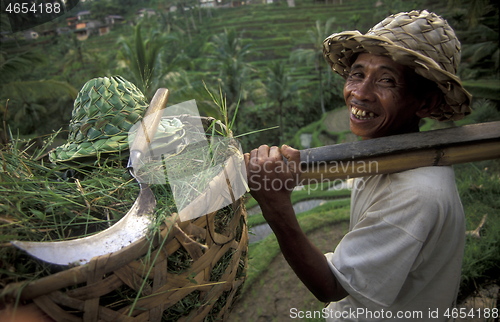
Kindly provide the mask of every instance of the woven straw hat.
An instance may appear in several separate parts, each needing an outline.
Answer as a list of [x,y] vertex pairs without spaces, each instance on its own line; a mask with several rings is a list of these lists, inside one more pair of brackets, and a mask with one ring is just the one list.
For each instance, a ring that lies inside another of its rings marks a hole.
[[372,28],[364,35],[357,31],[349,31],[333,34],[324,40],[323,52],[326,60],[330,65],[333,71],[347,79],[355,53],[366,52],[379,55],[388,55],[396,62],[411,67],[418,74],[436,83],[445,96],[439,113],[430,116],[440,121],[451,120],[458,120],[471,113],[470,105],[471,96],[463,87],[459,78],[456,74],[460,59],[460,44],[453,30],[444,19],[437,15],[424,10],[420,11],[415,10],[389,16]]
[[72,113],[72,118],[69,125],[69,134],[67,143],[54,149],[49,153],[49,157],[52,162],[59,162],[73,160],[79,158],[95,156],[102,153],[111,153],[123,151],[128,149],[128,131],[134,124],[140,120],[148,106],[147,100],[141,91],[132,83],[119,76],[93,78],[85,84],[77,95]]

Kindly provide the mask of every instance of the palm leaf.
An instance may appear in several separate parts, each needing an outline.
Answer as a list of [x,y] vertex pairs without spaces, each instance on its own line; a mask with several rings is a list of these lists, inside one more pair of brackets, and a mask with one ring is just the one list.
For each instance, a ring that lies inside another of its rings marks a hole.
[[33,52],[29,51],[17,55],[13,57],[7,57],[7,54],[4,52],[0,52],[0,74],[2,74],[2,80],[0,82],[8,80],[8,79],[17,75],[21,72],[27,71],[35,65],[40,64],[45,62],[44,56]]
[[53,80],[39,80],[37,81],[20,81],[7,83],[2,85],[4,93],[9,93],[4,96],[12,99],[17,98],[26,102],[32,102],[49,99],[59,98],[63,96],[68,96],[75,99],[79,91],[69,84],[65,82]]

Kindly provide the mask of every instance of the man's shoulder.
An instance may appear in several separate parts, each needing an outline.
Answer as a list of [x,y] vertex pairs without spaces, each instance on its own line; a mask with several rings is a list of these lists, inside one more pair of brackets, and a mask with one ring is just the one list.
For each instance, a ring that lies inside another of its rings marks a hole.
[[358,178],[359,182],[355,182],[354,187],[370,188],[367,190],[382,191],[380,190],[398,192],[409,189],[416,191],[422,190],[424,191],[438,189],[448,189],[456,186],[455,181],[455,175],[452,167],[446,166],[433,166],[429,167],[423,167],[391,174],[381,174],[363,178]]
[[433,166],[429,167],[423,167],[397,173],[391,174],[390,177],[391,186],[396,186],[400,189],[407,187],[418,190],[437,190],[448,189],[456,186],[455,180],[455,176],[453,168],[448,166]]
[[434,204],[433,200],[439,204],[445,202],[456,202],[459,198],[453,168],[446,166],[434,166],[430,167],[424,167],[392,174],[382,174],[366,178],[356,185],[358,188],[352,195],[353,199],[360,200],[372,200],[381,201],[385,200],[393,204],[397,201],[403,202],[410,202],[415,205],[420,204],[429,205]]

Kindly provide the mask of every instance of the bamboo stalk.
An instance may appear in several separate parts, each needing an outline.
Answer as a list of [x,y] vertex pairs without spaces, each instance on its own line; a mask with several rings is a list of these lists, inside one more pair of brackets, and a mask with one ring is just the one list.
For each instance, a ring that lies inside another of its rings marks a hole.
[[375,139],[302,150],[301,155],[301,164],[303,184],[308,184],[337,179],[342,179],[397,172],[428,166],[446,166],[454,164],[479,161],[500,158],[500,122],[489,122],[439,130],[399,135]]

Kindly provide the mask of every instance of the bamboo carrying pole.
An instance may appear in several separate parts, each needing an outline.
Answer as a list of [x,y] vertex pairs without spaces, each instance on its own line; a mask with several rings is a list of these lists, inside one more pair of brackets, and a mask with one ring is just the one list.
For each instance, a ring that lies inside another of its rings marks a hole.
[[459,163],[472,162],[500,158],[500,122],[489,122],[431,131],[398,135],[355,142],[301,150],[301,164],[303,184],[308,184],[341,179],[360,177],[377,174],[392,173],[427,166],[445,166]]

